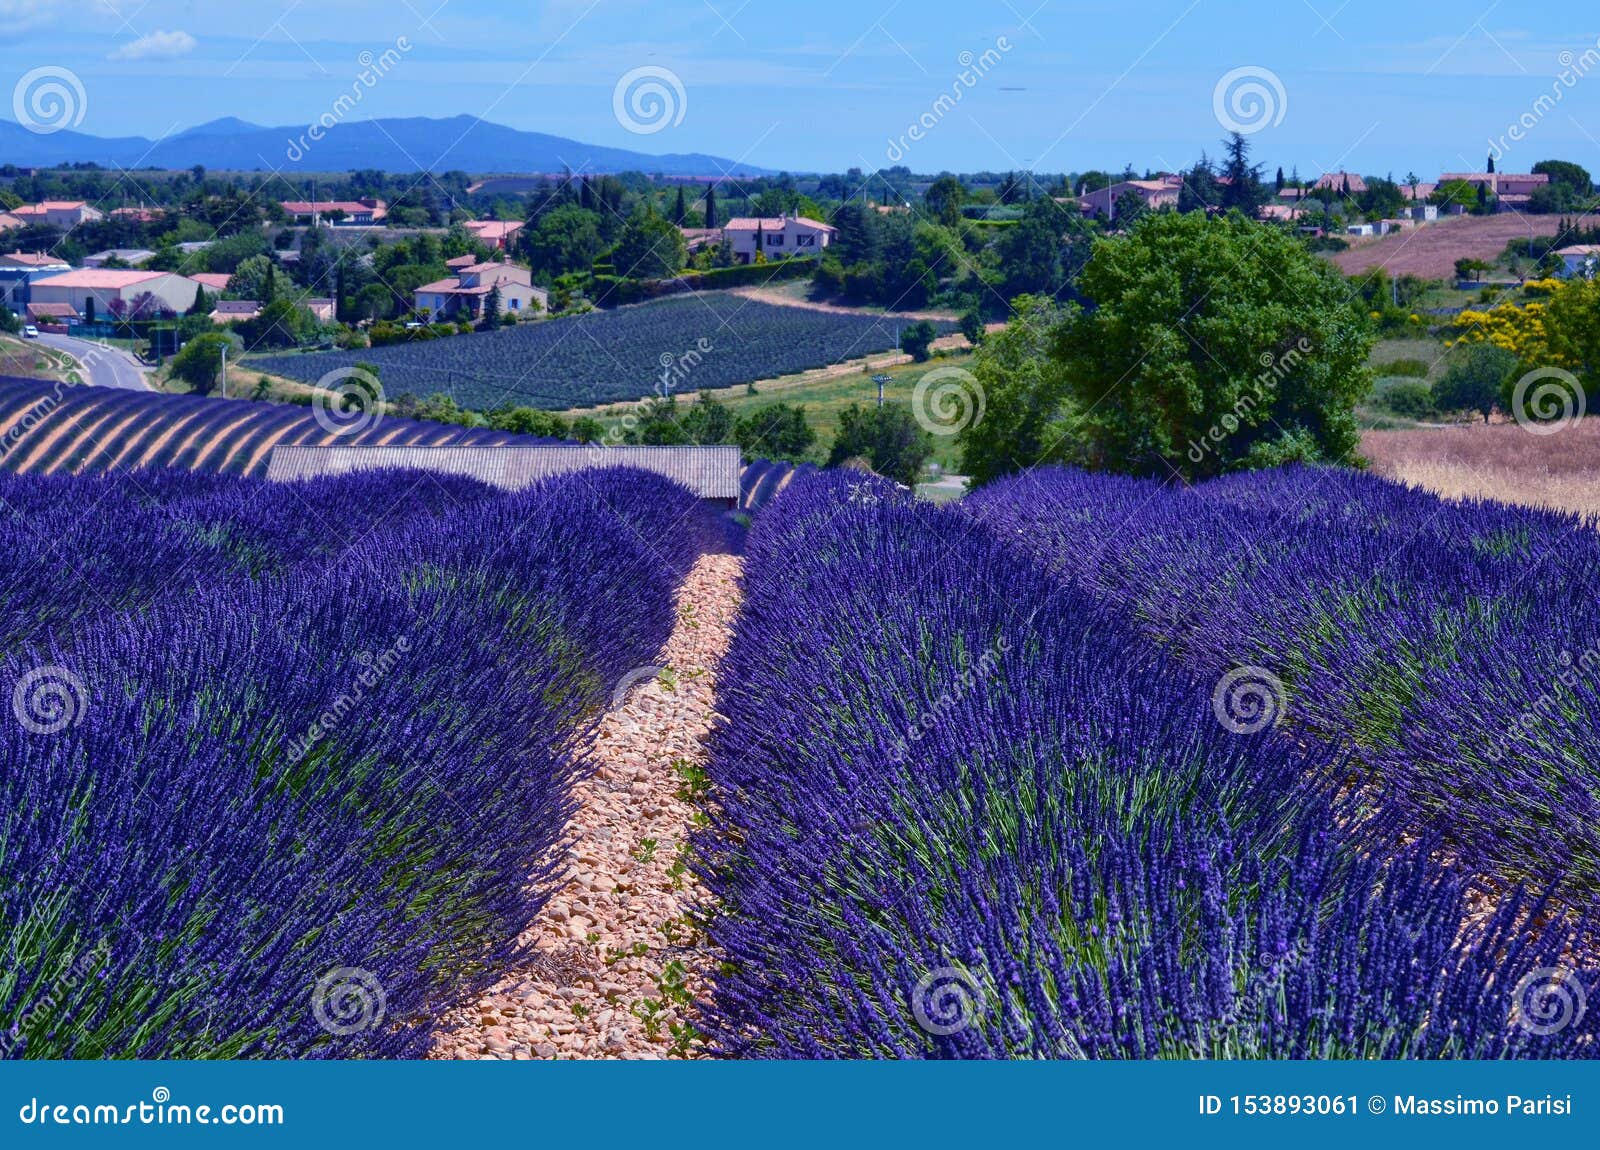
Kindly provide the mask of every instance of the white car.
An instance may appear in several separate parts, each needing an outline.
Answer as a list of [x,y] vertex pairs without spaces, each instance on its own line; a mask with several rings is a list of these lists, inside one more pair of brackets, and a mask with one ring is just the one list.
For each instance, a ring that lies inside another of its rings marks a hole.
[[37,338],[39,334],[37,327],[30,324],[23,327],[23,334],[25,338]]

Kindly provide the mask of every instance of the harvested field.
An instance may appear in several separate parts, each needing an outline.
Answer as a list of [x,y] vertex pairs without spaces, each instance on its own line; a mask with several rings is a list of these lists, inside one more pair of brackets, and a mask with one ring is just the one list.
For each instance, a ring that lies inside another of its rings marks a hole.
[[1495,261],[1511,240],[1555,234],[1561,218],[1556,216],[1527,216],[1511,213],[1484,217],[1466,216],[1447,220],[1398,233],[1355,241],[1349,250],[1332,255],[1332,260],[1345,274],[1357,274],[1381,268],[1391,275],[1413,275],[1428,279],[1453,278],[1455,261],[1465,257]]
[[1600,516],[1600,419],[1582,419],[1549,434],[1537,435],[1512,422],[1367,432],[1362,439],[1362,452],[1378,474],[1426,489],[1446,498],[1479,498]]

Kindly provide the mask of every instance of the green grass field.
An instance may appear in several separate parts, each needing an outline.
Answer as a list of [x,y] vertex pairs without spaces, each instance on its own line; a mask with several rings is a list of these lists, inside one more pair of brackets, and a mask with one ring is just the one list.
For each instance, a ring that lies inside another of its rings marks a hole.
[[[885,386],[884,401],[910,405],[917,381],[930,370],[944,366],[970,368],[971,353],[944,354],[924,364],[905,364],[869,371],[858,370],[842,375],[802,382],[779,381],[757,386],[756,394],[750,394],[745,387],[718,389],[709,393],[729,408],[737,418],[781,402],[802,406],[819,437],[812,456],[816,462],[823,462],[837,433],[842,411],[853,402],[868,406],[877,402],[877,387],[870,378],[879,371],[893,380]],[[935,436],[933,462],[948,472],[959,472],[959,453],[954,436]],[[612,407],[596,413],[607,429],[622,422],[626,409]]]

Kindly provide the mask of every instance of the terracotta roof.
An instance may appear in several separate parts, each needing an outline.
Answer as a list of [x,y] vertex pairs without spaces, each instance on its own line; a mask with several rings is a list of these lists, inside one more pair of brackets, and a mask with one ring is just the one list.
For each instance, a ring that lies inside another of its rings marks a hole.
[[161,278],[168,273],[147,271],[86,268],[64,272],[34,281],[34,287],[58,287],[100,289],[120,289],[143,282]]
[[78,314],[74,308],[68,303],[29,303],[26,307],[28,317],[36,319],[59,318],[77,318]]
[[702,498],[737,500],[740,496],[740,450],[737,446],[617,447],[578,446],[508,447],[430,447],[286,446],[273,449],[266,476],[272,481],[292,481],[377,469],[418,469],[467,476],[510,490],[528,487],[539,480],[578,471],[609,467],[634,467],[654,472],[683,485]]
[[232,277],[230,274],[218,273],[195,273],[187,277],[199,283],[209,291],[220,291],[225,290]]
[[1367,186],[1363,178],[1359,174],[1343,171],[1322,174],[1314,184],[1314,188],[1331,188],[1337,192],[1343,192],[1348,182],[1348,189],[1351,194],[1359,194],[1367,190]]
[[283,201],[279,204],[288,214],[297,215],[324,214],[336,211],[341,211],[348,215],[370,213],[375,216],[386,214],[386,206],[381,204],[375,205],[364,204],[358,201]]
[[723,227],[725,231],[755,231],[758,226],[763,230],[781,231],[789,221],[826,231],[837,231],[831,226],[806,217],[739,217],[727,220]]
[[1578,245],[1571,245],[1556,250],[1555,254],[1564,256],[1571,255],[1600,255],[1600,245],[1590,244],[1580,244]]
[[42,215],[51,210],[59,211],[81,209],[87,207],[86,201],[56,201],[49,200],[21,206],[12,210],[13,214],[24,216]]
[[444,262],[448,268],[457,269],[474,265],[477,260],[477,256],[469,254],[459,256],[450,258]]
[[16,266],[41,267],[69,267],[67,261],[59,257],[38,253],[27,253],[16,251],[0,255],[0,259]]
[[501,239],[516,232],[524,226],[522,221],[468,221],[463,225],[466,229],[483,238]]

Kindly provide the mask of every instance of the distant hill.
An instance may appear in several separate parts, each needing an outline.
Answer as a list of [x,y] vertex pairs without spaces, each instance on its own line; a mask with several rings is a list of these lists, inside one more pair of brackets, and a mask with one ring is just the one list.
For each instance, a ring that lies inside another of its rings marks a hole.
[[155,141],[137,137],[105,138],[72,131],[38,134],[11,120],[0,120],[0,162],[32,167],[91,161],[110,167],[188,168],[198,164],[217,170],[344,171],[367,168],[395,172],[460,170],[475,173],[504,173],[576,171],[615,172],[631,170],[672,175],[765,174],[765,169],[699,153],[655,155],[584,143],[544,133],[524,131],[464,115],[443,119],[415,117],[343,122],[327,130],[320,141],[309,140],[306,125],[267,128],[228,116]]

